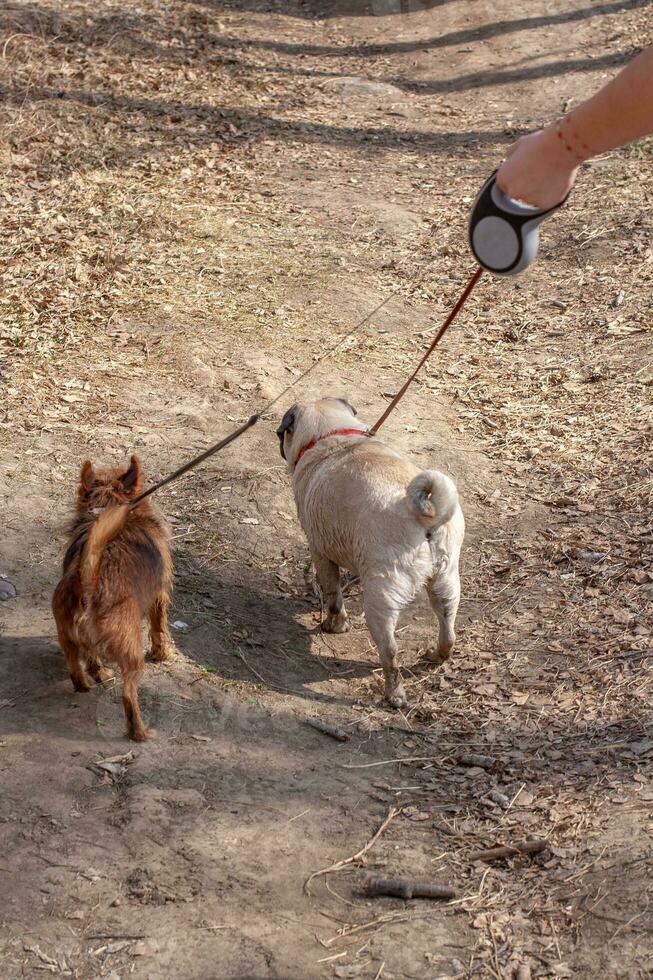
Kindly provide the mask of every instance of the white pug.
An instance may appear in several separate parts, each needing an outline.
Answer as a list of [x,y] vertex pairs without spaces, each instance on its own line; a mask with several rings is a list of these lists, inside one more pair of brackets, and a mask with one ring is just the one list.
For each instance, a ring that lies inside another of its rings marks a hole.
[[305,405],[295,405],[286,412],[277,432],[292,480],[299,520],[307,536],[318,581],[328,611],[322,629],[334,633],[345,632],[349,627],[340,586],[340,567],[360,576],[366,622],[378,649],[385,678],[385,696],[392,706],[401,707],[407,703],[398,667],[395,629],[400,612],[412,601],[420,588],[426,587],[431,605],[439,621],[438,647],[427,651],[428,658],[439,664],[450,655],[455,639],[454,624],[460,597],[459,557],[464,535],[464,520],[455,485],[445,474],[434,470],[421,470],[375,436],[371,437],[351,406],[341,399],[327,397]]

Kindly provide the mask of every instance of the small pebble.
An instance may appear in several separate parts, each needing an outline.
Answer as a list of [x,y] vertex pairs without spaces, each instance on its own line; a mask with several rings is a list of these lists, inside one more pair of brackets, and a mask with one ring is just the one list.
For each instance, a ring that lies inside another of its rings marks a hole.
[[16,597],[17,594],[15,586],[8,579],[0,578],[0,601],[7,600]]
[[600,561],[606,558],[608,554],[590,550],[581,549],[577,549],[574,556],[579,560],[592,563]]
[[487,795],[490,800],[495,803],[503,809],[507,809],[510,803],[510,801],[507,796],[496,790],[491,790]]

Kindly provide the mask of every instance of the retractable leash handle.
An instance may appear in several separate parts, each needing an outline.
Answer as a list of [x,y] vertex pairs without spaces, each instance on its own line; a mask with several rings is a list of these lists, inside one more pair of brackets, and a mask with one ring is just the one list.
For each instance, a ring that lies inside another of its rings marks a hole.
[[539,226],[544,219],[558,210],[566,202],[568,195],[556,206],[543,210],[534,208],[507,197],[497,186],[495,170],[480,191],[473,205],[469,223],[469,241],[473,254],[482,267],[497,276],[511,276],[519,274],[529,266],[537,255],[539,243]]

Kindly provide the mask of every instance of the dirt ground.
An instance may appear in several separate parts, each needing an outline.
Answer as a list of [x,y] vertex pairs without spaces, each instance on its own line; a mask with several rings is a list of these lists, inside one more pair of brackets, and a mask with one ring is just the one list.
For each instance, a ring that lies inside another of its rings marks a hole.
[[[343,394],[372,422],[405,377],[474,268],[464,238],[469,202],[511,140],[583,98],[653,37],[649,0],[336,0],[163,0],[27,1],[3,6],[0,81],[2,236],[0,244],[0,499],[2,510],[0,633],[0,973],[1,977],[150,978],[640,978],[653,976],[652,495],[652,141],[588,165],[568,207],[543,228],[540,261],[517,281],[483,278],[455,328],[387,427],[383,437],[457,479],[467,520],[458,650],[445,667],[425,667],[419,658],[435,632],[428,606],[420,599],[402,622],[400,637],[410,707],[403,713],[387,711],[355,581],[346,588],[353,632],[336,638],[321,634],[308,557],[273,430],[286,404],[220,456],[158,496],[175,536],[174,662],[148,666],[140,697],[156,739],[135,747],[125,739],[119,686],[74,695],[56,642],[49,608],[80,463],[86,458],[115,463],[138,451],[154,480],[242,422],[387,295],[390,304],[295,394]],[[453,902],[366,898],[360,888],[368,872],[453,885]],[[547,841],[541,854],[486,864],[468,856],[478,849],[531,838]],[[365,856],[302,887],[308,876],[359,852],[388,817],[386,828]],[[312,715],[346,729],[350,740],[340,744],[306,725]]]

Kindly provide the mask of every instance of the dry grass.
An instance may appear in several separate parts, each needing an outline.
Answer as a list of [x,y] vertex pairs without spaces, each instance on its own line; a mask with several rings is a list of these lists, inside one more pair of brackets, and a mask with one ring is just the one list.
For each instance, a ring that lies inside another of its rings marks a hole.
[[[515,130],[534,123],[526,111],[495,110],[473,90],[431,95],[401,82],[408,69],[402,53],[340,55],[338,23],[321,26],[320,45],[337,53],[312,53],[312,22],[273,21],[288,50],[269,47],[268,19],[229,8],[146,0],[136,10],[122,3],[48,3],[5,8],[0,56],[3,228],[0,250],[0,436],[6,481],[48,490],[59,500],[82,453],[115,455],[146,446],[154,470],[165,471],[272,394],[388,292],[398,293],[385,313],[319,374],[377,408],[411,366],[470,273],[463,223],[469,198]],[[403,436],[441,412],[459,446],[442,447],[455,468],[481,474],[464,488],[473,534],[466,556],[464,621],[458,657],[437,674],[413,664],[406,672],[411,708],[397,726],[384,709],[369,709],[378,680],[335,679],[362,696],[358,733],[387,735],[396,756],[433,756],[433,762],[383,772],[378,794],[405,809],[375,850],[395,865],[423,834],[424,872],[459,884],[467,896],[450,913],[466,913],[479,938],[464,967],[479,976],[506,976],[523,961],[538,975],[565,976],[572,955],[582,971],[589,946],[604,934],[635,977],[637,942],[649,942],[650,775],[653,495],[651,462],[653,369],[650,141],[593,164],[564,212],[544,228],[541,262],[517,282],[485,279],[393,426]],[[167,501],[181,541],[178,566],[191,610],[202,616],[203,598],[184,577],[191,563],[289,595],[304,592],[297,545],[280,566],[277,545],[238,521],[254,510],[261,483],[280,483],[279,473],[257,475],[256,462],[231,451],[220,468],[222,483],[201,474]],[[533,833],[552,842],[545,858],[490,869],[468,864],[467,851]],[[603,17],[595,35],[614,53],[652,41],[647,13],[637,8]],[[381,96],[349,98],[329,75],[383,78],[399,85],[390,108]],[[357,912],[329,943],[407,920],[403,911],[369,919]],[[471,745],[496,759],[491,769],[459,767],[456,756]],[[336,655],[318,639],[313,643],[331,683]],[[492,790],[515,801],[507,810],[490,798]],[[290,521],[274,511],[278,531],[289,534]],[[562,75],[560,99],[576,90]],[[421,271],[433,261],[433,273],[417,286]],[[351,642],[366,643],[359,624]]]

